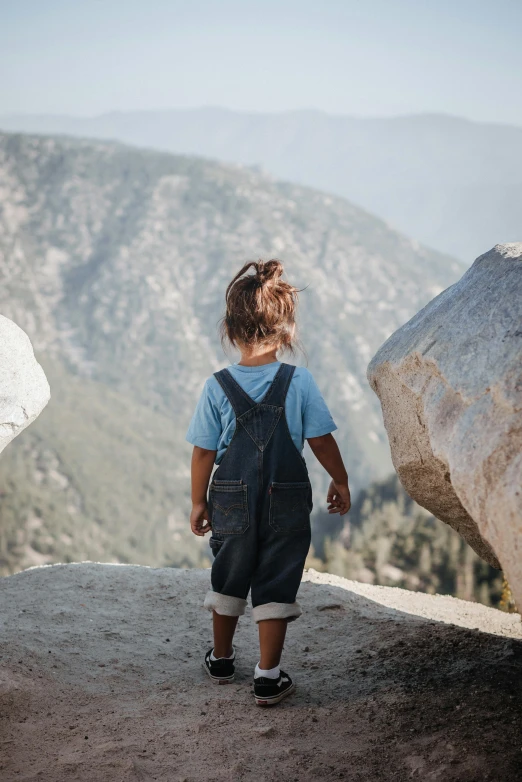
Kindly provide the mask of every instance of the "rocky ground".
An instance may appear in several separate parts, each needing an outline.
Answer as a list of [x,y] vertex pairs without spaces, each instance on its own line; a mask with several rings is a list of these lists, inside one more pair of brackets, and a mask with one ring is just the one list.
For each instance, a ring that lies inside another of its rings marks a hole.
[[208,571],[88,564],[35,568],[1,580],[0,655],[0,779],[45,782],[224,782],[230,780],[260,782],[338,780],[357,782],[421,780],[513,782],[522,778],[522,625],[519,617],[458,600],[360,584],[309,570],[299,593],[304,616],[290,626],[283,664],[297,682],[297,693],[275,709],[256,708],[251,691],[252,670],[257,659],[255,627],[249,614],[239,621],[236,683],[226,686],[212,686],[201,667],[203,653],[211,644],[209,616],[200,605],[208,583]]

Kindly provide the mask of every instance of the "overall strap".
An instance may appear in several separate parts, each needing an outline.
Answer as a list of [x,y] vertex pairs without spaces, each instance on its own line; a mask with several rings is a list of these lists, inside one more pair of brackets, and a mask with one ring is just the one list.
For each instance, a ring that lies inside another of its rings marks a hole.
[[268,404],[284,408],[286,397],[291,380],[295,371],[296,367],[282,362],[267,392],[259,404]]
[[214,375],[228,399],[232,407],[237,418],[254,407],[256,407],[256,403],[241,387],[233,377],[231,373],[226,369],[214,373]]

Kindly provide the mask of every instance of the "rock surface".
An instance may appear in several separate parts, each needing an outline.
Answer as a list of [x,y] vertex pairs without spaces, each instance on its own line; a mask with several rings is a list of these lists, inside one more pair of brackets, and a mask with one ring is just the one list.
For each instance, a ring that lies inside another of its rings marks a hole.
[[0,452],[24,429],[35,420],[50,399],[50,389],[43,370],[35,358],[31,343],[26,333],[10,320],[0,315]]
[[501,245],[477,259],[461,280],[438,296],[386,341],[368,366],[368,378],[381,403],[395,468],[405,488],[412,498],[457,530],[483,559],[504,571],[520,606],[522,599],[522,243]]
[[211,645],[210,617],[201,604],[209,582],[209,571],[165,569],[85,563],[38,568],[0,580],[3,607],[0,616],[0,779],[30,782],[181,782],[262,782],[336,780],[351,782],[400,782],[420,780],[516,782],[522,763],[522,627],[520,617],[460,600],[350,582],[342,578],[308,571],[299,593],[305,614],[289,628],[283,664],[297,683],[297,693],[275,709],[255,708],[250,687],[252,672],[258,658],[256,629],[249,610],[238,626],[236,682],[221,688],[211,684],[201,666],[203,654]]

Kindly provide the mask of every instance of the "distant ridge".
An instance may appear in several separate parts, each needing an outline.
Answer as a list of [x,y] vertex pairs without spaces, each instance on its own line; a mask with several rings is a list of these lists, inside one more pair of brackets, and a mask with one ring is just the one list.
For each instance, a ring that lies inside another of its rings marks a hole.
[[92,118],[45,115],[0,116],[0,128],[9,131],[60,134],[117,140],[142,147],[261,167],[278,178],[310,186],[347,197],[427,245],[456,256],[469,265],[477,255],[496,244],[520,240],[522,229],[522,128],[500,124],[476,122],[449,115],[432,113],[379,118],[336,116],[313,110],[290,111],[282,113],[244,113],[217,107],[204,107],[196,109],[106,113]]

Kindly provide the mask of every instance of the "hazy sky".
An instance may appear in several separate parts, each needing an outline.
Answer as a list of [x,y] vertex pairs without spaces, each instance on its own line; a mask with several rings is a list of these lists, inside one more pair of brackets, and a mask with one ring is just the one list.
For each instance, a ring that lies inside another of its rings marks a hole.
[[242,110],[275,111],[300,108],[317,108],[332,113],[371,115],[439,111],[477,119],[522,124],[522,0],[257,0],[0,0],[0,113],[63,113],[89,115],[115,110],[217,105]]

